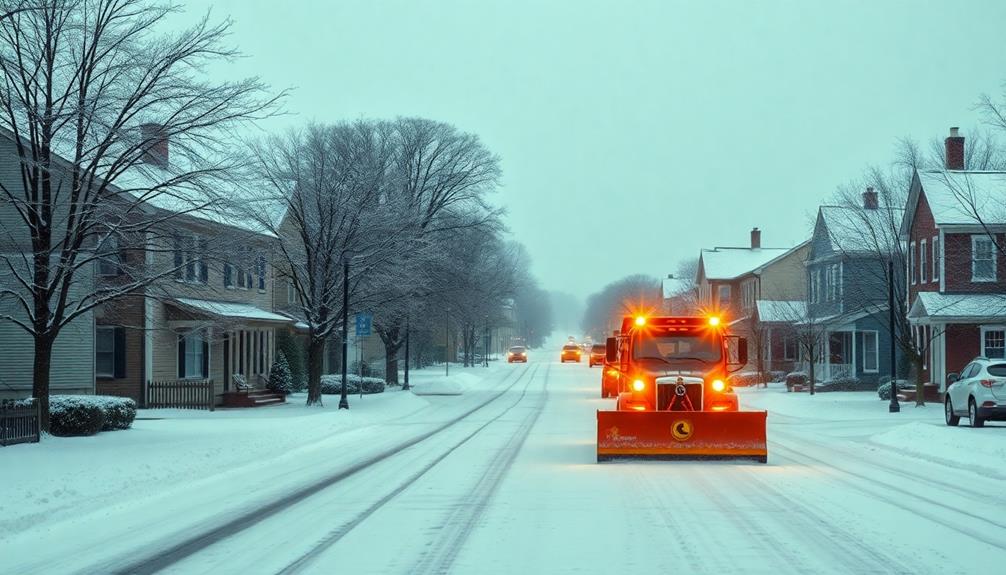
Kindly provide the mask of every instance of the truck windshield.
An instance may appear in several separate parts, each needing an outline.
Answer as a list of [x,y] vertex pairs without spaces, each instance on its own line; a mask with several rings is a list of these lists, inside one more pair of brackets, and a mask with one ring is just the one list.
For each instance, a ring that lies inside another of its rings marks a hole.
[[637,339],[633,352],[634,360],[649,358],[673,362],[677,360],[697,360],[708,363],[718,362],[721,357],[721,350],[717,339],[698,335],[647,335]]

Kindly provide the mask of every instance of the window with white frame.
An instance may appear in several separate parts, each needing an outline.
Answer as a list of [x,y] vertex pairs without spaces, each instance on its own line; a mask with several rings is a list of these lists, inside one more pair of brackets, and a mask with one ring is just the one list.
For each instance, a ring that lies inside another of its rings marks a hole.
[[916,256],[917,258],[916,249],[916,244],[913,240],[910,244],[909,252],[908,273],[910,280],[911,284],[916,284]]
[[229,262],[225,262],[223,266],[223,286],[226,288],[234,288],[234,267]]
[[797,359],[798,353],[798,342],[796,337],[791,335],[786,335],[783,339],[783,359],[786,361],[793,361]]
[[297,297],[296,288],[292,279],[287,279],[286,286],[287,304],[292,305],[297,303]]
[[920,260],[919,265],[919,283],[922,284],[927,282],[929,278],[928,263],[927,240],[924,239],[920,241],[919,248],[919,256]]
[[718,305],[721,307],[726,307],[730,305],[731,295],[731,285],[718,285]]
[[208,244],[207,240],[196,235],[189,235],[185,236],[177,235],[173,237],[174,275],[176,279],[188,282],[205,284],[208,280],[208,268],[206,257],[208,250]]
[[749,309],[754,307],[756,298],[756,280],[748,280],[742,284],[742,304],[744,309]]
[[864,372],[879,372],[879,343],[878,332],[874,331],[862,331],[863,365]]
[[204,330],[193,330],[179,336],[178,341],[178,377],[188,379],[198,379],[208,377],[208,341]]
[[972,238],[972,281],[994,281],[996,277],[995,247],[991,238],[986,235],[974,235]]
[[931,245],[932,253],[932,282],[939,282],[941,276],[940,263],[939,240],[939,236],[933,236]]
[[827,301],[838,301],[839,270],[839,263],[828,265],[827,272]]
[[982,355],[990,359],[1006,359],[1006,327],[996,327],[992,328],[982,328]]
[[265,291],[266,287],[266,257],[262,254],[258,254],[256,257],[256,263],[257,287],[259,291]]

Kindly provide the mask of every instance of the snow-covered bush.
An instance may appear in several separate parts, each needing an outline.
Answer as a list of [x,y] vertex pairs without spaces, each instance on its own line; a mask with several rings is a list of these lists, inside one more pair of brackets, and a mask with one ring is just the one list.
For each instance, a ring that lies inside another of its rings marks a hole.
[[111,431],[128,429],[132,425],[137,413],[137,406],[135,401],[130,398],[107,396],[93,396],[93,399],[103,411],[105,419],[101,431]]
[[771,382],[776,383],[780,383],[785,381],[788,372],[782,371],[770,371],[771,378]]
[[758,385],[766,382],[767,378],[757,372],[749,371],[747,372],[741,372],[733,374],[728,377],[728,382],[731,386],[738,387],[745,387]]
[[871,384],[865,384],[855,377],[848,376],[834,379],[817,384],[815,387],[815,392],[853,391],[860,391],[872,388]]
[[796,372],[791,372],[785,376],[785,384],[788,391],[792,391],[793,386],[798,385],[806,386],[809,380],[807,373],[798,371]]
[[[891,390],[890,377],[886,376],[881,380],[884,381],[877,389],[878,395],[880,399],[889,401],[891,398]],[[897,388],[899,391],[909,389],[914,389],[916,385],[909,383],[907,380],[901,379],[896,380]]]
[[278,352],[276,359],[271,367],[269,379],[266,388],[275,393],[280,393],[285,395],[293,392],[295,387],[289,364],[282,350]]
[[92,396],[51,396],[50,401],[50,434],[57,436],[88,436],[96,434],[103,428],[105,421],[105,414],[101,407],[94,401]]
[[[361,377],[355,374],[347,374],[347,393],[352,394],[359,394],[362,386],[362,394],[368,394],[381,393],[385,391],[385,383],[383,379],[371,377]],[[323,375],[321,380],[322,394],[341,394],[342,379],[340,374]]]

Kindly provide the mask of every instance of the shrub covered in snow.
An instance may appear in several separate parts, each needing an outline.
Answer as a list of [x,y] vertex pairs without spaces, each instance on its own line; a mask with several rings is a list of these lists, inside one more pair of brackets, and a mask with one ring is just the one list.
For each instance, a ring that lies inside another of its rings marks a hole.
[[288,394],[294,392],[294,383],[289,364],[284,353],[280,350],[271,368],[267,389],[276,393]]
[[101,431],[108,431],[126,429],[130,427],[136,417],[136,403],[133,399],[110,396],[63,395],[58,395],[50,397],[50,433],[57,436],[91,436]]
[[[891,390],[890,377],[888,376],[882,379],[884,381],[877,389],[878,395],[880,399],[889,401],[891,398]],[[909,389],[914,389],[915,385],[908,382],[907,380],[901,379],[896,381],[898,391]]]
[[849,391],[868,391],[873,389],[873,384],[861,382],[857,377],[845,377],[837,378],[824,382],[820,383],[815,386],[815,391],[820,392]]
[[731,386],[738,387],[745,387],[757,385],[764,383],[769,379],[758,372],[750,371],[732,374],[728,377],[728,381]]
[[791,372],[785,376],[785,383],[788,391],[792,391],[793,386],[798,385],[807,385],[809,380],[808,376],[805,372],[801,372]]
[[784,382],[788,373],[784,371],[771,371],[771,382],[777,383]]
[[137,406],[134,400],[129,398],[106,396],[93,396],[93,398],[98,404],[104,413],[105,419],[102,431],[108,431],[128,429],[132,425],[137,413]]
[[89,436],[98,433],[103,428],[105,420],[104,410],[89,396],[51,396],[50,401],[50,434],[57,436]]
[[[350,394],[359,394],[362,386],[362,394],[368,394],[381,393],[385,391],[385,383],[383,379],[372,377],[361,377],[355,374],[348,374],[347,379],[347,392]],[[322,394],[340,394],[342,382],[341,374],[322,375],[321,382]]]

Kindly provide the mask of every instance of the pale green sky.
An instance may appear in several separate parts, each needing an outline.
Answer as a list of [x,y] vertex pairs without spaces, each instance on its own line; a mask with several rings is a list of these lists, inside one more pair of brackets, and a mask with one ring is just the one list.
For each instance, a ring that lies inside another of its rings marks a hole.
[[583,296],[628,273],[664,274],[705,246],[746,245],[751,227],[761,227],[764,246],[790,246],[808,237],[815,207],[871,163],[887,163],[898,137],[943,138],[949,126],[960,125],[965,134],[981,121],[973,107],[981,92],[999,94],[1006,75],[1006,1],[895,2],[875,1],[698,2],[670,1],[320,1],[190,0],[193,18],[212,5],[214,16],[234,18],[233,40],[247,56],[227,72],[258,75],[275,87],[297,87],[286,107],[297,116],[283,122],[419,115],[449,122],[477,134],[502,157],[505,181],[498,200],[509,208],[508,225],[534,256],[534,270],[545,286]]

